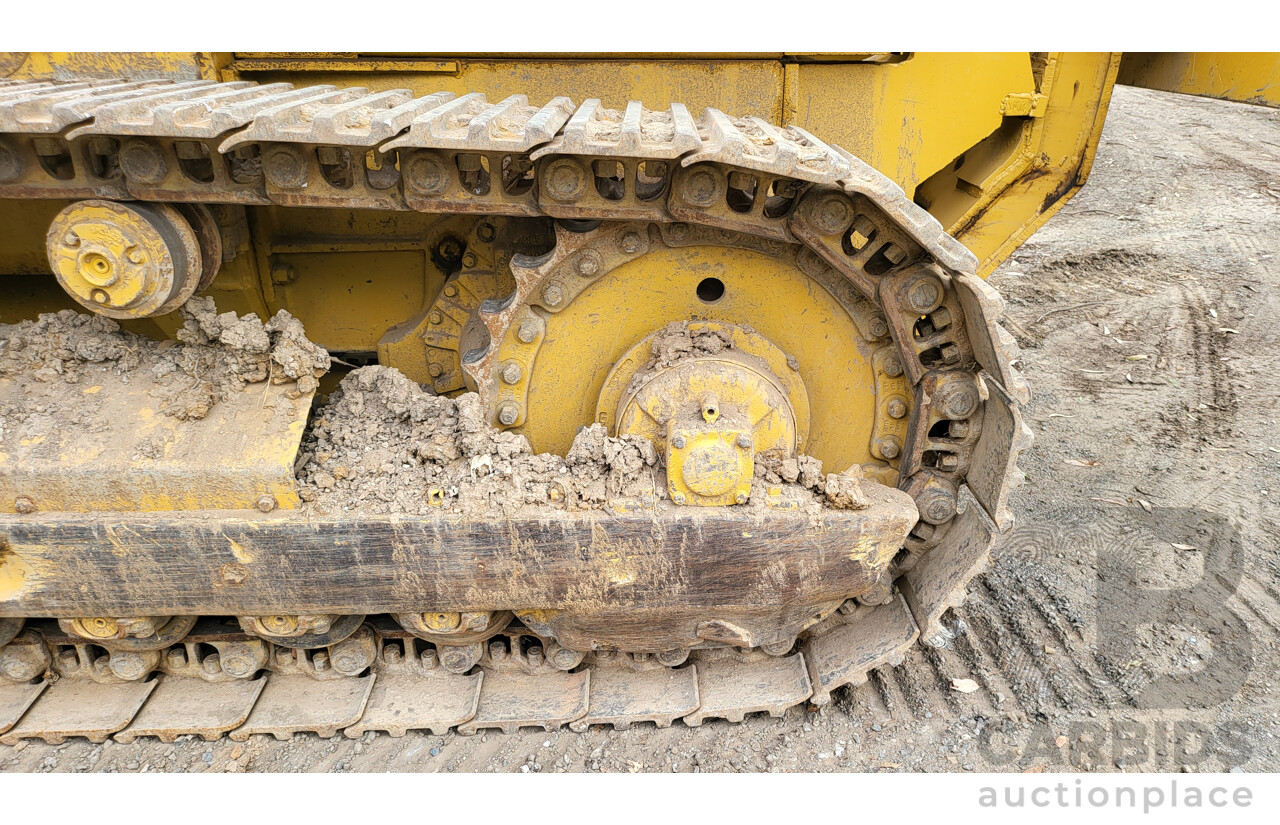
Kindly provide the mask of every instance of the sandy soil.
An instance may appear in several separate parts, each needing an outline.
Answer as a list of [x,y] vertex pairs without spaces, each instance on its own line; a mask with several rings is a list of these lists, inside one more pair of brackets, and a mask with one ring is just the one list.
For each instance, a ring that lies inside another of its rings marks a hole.
[[1024,347],[1024,369],[1036,395],[1027,412],[1038,442],[1022,463],[1030,481],[1013,496],[1019,526],[1003,541],[990,570],[971,585],[968,604],[949,615],[946,647],[916,650],[898,669],[877,671],[864,687],[842,690],[825,710],[793,709],[782,719],[616,731],[381,737],[357,741],[301,735],[289,741],[143,743],[0,746],[0,769],[11,771],[687,771],[1280,770],[1276,680],[1280,619],[1277,495],[1280,491],[1280,302],[1275,299],[1280,280],[1280,111],[1118,88],[1089,185],[991,279],[1009,301],[1010,325]]

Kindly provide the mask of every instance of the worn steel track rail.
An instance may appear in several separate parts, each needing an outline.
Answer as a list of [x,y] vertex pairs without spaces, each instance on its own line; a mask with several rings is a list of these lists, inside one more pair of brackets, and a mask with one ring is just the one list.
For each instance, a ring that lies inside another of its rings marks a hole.
[[[826,288],[871,307],[863,334],[890,346],[914,397],[902,444],[873,454],[897,466],[898,486],[914,498],[921,517],[890,569],[892,585],[854,595],[784,650],[722,647],[668,655],[608,651],[574,652],[516,622],[486,643],[477,659],[450,662],[451,649],[420,640],[383,616],[341,642],[315,651],[273,645],[209,617],[160,651],[108,649],[65,634],[49,621],[0,620],[0,724],[0,740],[158,736],[275,734],[429,730],[572,726],[731,719],[755,712],[780,713],[799,702],[827,703],[837,687],[862,682],[875,667],[897,663],[909,645],[938,635],[942,613],[963,599],[965,585],[985,564],[996,532],[1012,525],[1006,502],[1017,457],[1031,442],[1018,408],[1028,399],[1012,338],[998,325],[1003,303],[975,274],[977,260],[895,184],[857,159],[799,129],[707,111],[696,121],[680,103],[655,113],[632,101],[622,113],[558,98],[538,108],[519,95],[491,104],[482,95],[413,97],[409,92],[239,83],[98,81],[72,84],[0,81],[0,197],[303,206],[554,217],[591,236],[591,221],[654,223],[666,244],[737,244],[787,258]],[[493,373],[495,351],[512,329],[515,308],[556,310],[547,288],[571,268],[586,279],[605,267],[580,267],[583,245],[562,233],[558,248],[544,260],[513,262],[518,292],[481,308],[492,342],[463,359],[498,427],[518,424],[519,416],[498,416],[498,400],[509,400]],[[0,564],[13,557],[6,536],[22,527],[24,516],[0,516]],[[637,252],[631,235],[616,232],[621,257]],[[14,615],[13,602],[0,599],[0,615]],[[607,241],[613,222],[593,231]]]

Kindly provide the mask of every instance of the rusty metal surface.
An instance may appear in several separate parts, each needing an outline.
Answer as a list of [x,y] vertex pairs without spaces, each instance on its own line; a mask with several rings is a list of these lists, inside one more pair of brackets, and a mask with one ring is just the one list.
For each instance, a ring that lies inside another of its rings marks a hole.
[[812,684],[801,653],[780,657],[773,657],[760,653],[741,655],[730,649],[702,652],[696,662],[700,705],[697,711],[683,717],[689,726],[698,726],[708,719],[722,718],[732,722],[741,722],[748,713],[766,712],[773,716],[781,716],[786,709],[809,698],[813,694]]
[[112,734],[127,727],[160,681],[168,677],[160,676],[153,680],[107,684],[87,680],[64,678],[49,686],[18,723],[0,738],[0,743],[12,745],[23,739],[39,738],[50,744],[60,744],[68,738],[81,737],[95,743],[102,743]]
[[816,705],[828,704],[834,690],[845,685],[857,685],[865,681],[870,671],[884,664],[898,665],[905,651],[918,639],[917,626],[901,595],[895,595],[889,603],[870,609],[864,606],[839,625],[806,641],[802,647],[812,680],[814,691],[810,701]]
[[404,736],[409,730],[427,730],[439,735],[471,720],[476,715],[485,676],[483,671],[465,675],[454,674],[437,666],[432,668],[403,667],[379,673],[363,715],[357,723],[344,729],[347,737],[358,738],[370,731],[383,731],[394,737]]
[[674,668],[651,664],[647,667],[628,666],[624,663],[616,663],[611,666],[597,664],[592,670],[587,714],[568,725],[575,731],[583,731],[594,725],[610,725],[622,731],[637,722],[653,722],[660,728],[668,727],[677,719],[692,713],[700,707],[696,665]]
[[28,709],[42,694],[51,682],[47,678],[36,682],[24,684],[10,684],[0,683],[0,735],[4,734],[14,726]]
[[220,682],[210,682],[197,678],[166,675],[127,728],[115,734],[113,739],[122,743],[131,743],[139,737],[153,737],[170,744],[180,735],[194,734],[213,742],[245,722],[270,677]]
[[487,673],[481,688],[479,702],[474,718],[458,726],[458,732],[469,736],[483,729],[499,729],[509,734],[523,727],[542,727],[549,732],[582,717],[588,712],[591,672],[586,670],[576,673],[566,673],[549,670],[529,674],[515,669]]
[[272,674],[244,724],[229,733],[234,741],[245,741],[254,734],[270,734],[282,742],[298,732],[314,732],[323,738],[329,738],[360,720],[376,679],[375,675],[337,679],[317,680],[304,675]]

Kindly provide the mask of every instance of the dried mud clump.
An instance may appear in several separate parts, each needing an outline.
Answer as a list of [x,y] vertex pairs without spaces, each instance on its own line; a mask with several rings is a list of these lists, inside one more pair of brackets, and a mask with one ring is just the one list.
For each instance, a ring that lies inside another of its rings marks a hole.
[[212,298],[193,298],[180,309],[185,324],[176,334],[177,340],[186,346],[167,348],[162,344],[159,360],[152,370],[157,379],[171,379],[168,386],[176,388],[162,407],[163,412],[183,420],[203,418],[217,401],[249,384],[269,381],[273,384],[297,383],[286,395],[294,397],[314,392],[330,364],[327,351],[307,339],[301,323],[283,309],[265,324],[255,315],[237,316],[234,312],[218,313]]
[[822,497],[827,506],[836,509],[865,509],[871,505],[862,488],[863,475],[860,467],[856,465],[840,473],[824,474],[821,461],[806,455],[786,455],[775,449],[756,455],[754,473],[757,484],[753,487],[752,500],[759,496],[761,487],[784,484],[795,485]]
[[302,497],[309,512],[331,516],[355,513],[378,514],[423,514],[446,511],[476,516],[516,513],[525,508],[596,509],[615,497],[640,496],[655,489],[656,451],[645,438],[610,438],[599,424],[579,432],[567,457],[533,453],[525,436],[495,429],[486,422],[478,395],[471,392],[454,399],[433,395],[391,367],[369,366],[350,372],[316,415],[305,437],[297,465]]
[[330,363],[326,351],[307,340],[300,323],[283,311],[266,324],[253,315],[217,314],[212,298],[194,298],[180,309],[185,321],[175,340],[158,341],[124,330],[112,319],[68,310],[40,315],[37,320],[0,325],[0,379],[5,379],[0,397],[0,445],[8,438],[45,439],[71,426],[97,433],[110,427],[102,418],[101,382],[108,380],[147,388],[163,413],[183,420],[202,419],[223,398],[249,384],[267,381],[296,384],[286,392],[293,397],[314,391]]

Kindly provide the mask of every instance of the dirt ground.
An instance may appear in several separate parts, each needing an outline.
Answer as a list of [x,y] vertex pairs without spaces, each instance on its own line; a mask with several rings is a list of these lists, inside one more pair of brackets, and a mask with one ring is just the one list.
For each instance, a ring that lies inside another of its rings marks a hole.
[[970,586],[968,603],[948,616],[950,638],[943,648],[917,649],[900,668],[876,671],[865,686],[843,690],[822,711],[795,707],[781,719],[611,731],[388,737],[325,740],[302,734],[283,744],[261,735],[244,744],[200,741],[0,746],[0,771],[475,771],[570,772],[1122,770],[1280,771],[1277,669],[1280,634],[1280,514],[1280,299],[1280,111],[1118,87],[1088,185],[991,279],[1009,301],[1009,325],[1024,348],[1023,368],[1035,395],[1026,413],[1038,441],[1022,462],[1029,482],[1012,497],[1019,524],[998,548],[991,568]]

